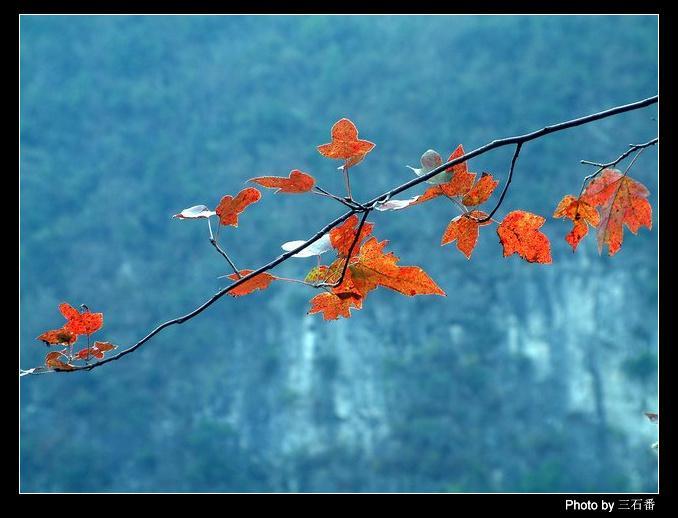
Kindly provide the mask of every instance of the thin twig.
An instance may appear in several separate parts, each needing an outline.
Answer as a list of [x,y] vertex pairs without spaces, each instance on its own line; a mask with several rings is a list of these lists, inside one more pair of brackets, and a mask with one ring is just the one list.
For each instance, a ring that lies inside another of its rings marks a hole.
[[210,242],[220,255],[222,255],[229,264],[238,278],[241,278],[242,276],[237,268],[226,252],[220,247],[212,232],[211,225],[208,217],[207,219],[210,236],[209,235],[209,240]]
[[355,213],[363,211],[363,217],[378,204],[383,202],[398,194],[424,182],[446,169],[497,148],[509,145],[523,144],[550,134],[586,124],[619,114],[643,108],[658,102],[658,95],[646,99],[549,126],[526,134],[492,141],[461,156],[442,164],[428,173],[404,183],[397,187],[379,195],[367,202],[362,204],[364,210],[355,208],[340,216],[326,225],[308,240],[296,248],[285,253],[220,290],[199,306],[185,315],[169,320],[161,324],[132,346],[110,357],[86,366],[78,366],[71,370],[63,370],[55,369],[51,372],[69,372],[88,371],[119,359],[133,352],[167,327],[182,324],[198,315],[238,286],[261,273],[270,270],[306,248],[318,240],[333,228],[339,225]]
[[639,157],[643,152],[645,148],[641,148],[636,154],[628,165],[623,174],[623,176],[626,176],[629,171]]
[[317,191],[310,191],[311,193],[336,200],[347,207],[353,209],[354,205],[342,198],[326,191],[318,186],[314,186],[314,189],[317,189]]
[[605,169],[613,167],[617,165],[636,150],[642,150],[648,147],[653,146],[658,143],[658,137],[657,137],[643,144],[634,144],[630,145],[628,150],[623,153],[613,161],[603,164],[582,160],[579,162],[587,165],[592,165],[598,168],[595,172],[585,177],[580,190],[579,197],[582,195],[588,183]]
[[367,217],[371,209],[363,212],[353,240],[350,247],[345,261],[342,270],[341,274],[338,280],[332,283],[320,283],[315,286],[317,287],[329,287],[333,288],[338,287],[342,283],[349,265],[354,250],[360,238],[361,231],[365,223]]
[[506,183],[503,189],[499,199],[497,203],[488,216],[484,218],[476,220],[478,224],[491,220],[493,216],[502,204],[511,182],[516,162],[518,158],[523,144],[522,142],[518,142],[515,149],[512,159]]
[[457,197],[453,197],[448,194],[441,188],[440,191],[441,189],[442,194],[446,197],[458,208],[466,215],[469,211],[466,206],[465,206],[461,203]]
[[308,282],[308,281],[297,279],[281,277],[276,277],[276,280],[294,283],[297,283],[305,285],[310,287],[317,288],[318,286],[317,284]]
[[589,165],[601,168],[605,168],[605,165],[598,163],[590,161],[585,160],[581,160],[580,163],[582,164]]
[[349,170],[350,168],[345,164],[342,170],[344,174],[347,191],[348,199],[350,201],[352,201],[352,196],[350,182]]
[[314,194],[325,195],[323,196],[329,197],[339,202],[352,209],[360,209],[359,212],[362,212],[366,210],[371,210],[366,207],[355,200],[351,198],[342,198],[331,193],[323,189],[318,186],[314,186],[314,188],[321,192],[310,191]]

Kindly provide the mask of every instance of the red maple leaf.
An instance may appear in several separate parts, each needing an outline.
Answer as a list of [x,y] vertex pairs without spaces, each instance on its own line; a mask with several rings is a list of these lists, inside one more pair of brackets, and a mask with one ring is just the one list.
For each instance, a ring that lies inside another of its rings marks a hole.
[[254,178],[248,181],[256,183],[264,187],[277,189],[274,193],[302,193],[310,191],[315,186],[315,180],[312,176],[296,169],[290,172],[289,177],[266,176]]
[[552,262],[549,239],[538,230],[545,222],[545,217],[519,210],[510,212],[499,225],[497,230],[503,249],[504,257],[517,253],[528,262],[532,262],[549,264]]
[[[63,353],[56,351],[48,352],[45,358],[45,363],[46,367],[53,369],[64,370],[73,370],[74,366],[68,363],[69,359],[67,355]],[[66,362],[63,361],[62,358],[66,358]]]
[[322,313],[324,320],[335,320],[341,317],[348,318],[351,316],[350,309],[353,308],[360,309],[362,306],[362,298],[357,295],[340,296],[334,293],[322,293],[315,296],[311,299],[311,307],[307,314]]
[[492,194],[498,183],[491,174],[484,172],[476,183],[463,197],[462,202],[465,206],[477,206],[487,201]]
[[632,233],[636,234],[642,225],[651,230],[652,224],[652,209],[647,199],[649,192],[644,185],[617,170],[611,169],[605,169],[599,177],[592,180],[585,190],[581,200],[595,207],[600,207],[601,220],[597,227],[598,252],[602,252],[604,245],[608,245],[608,254],[611,256],[620,250],[623,240],[623,226],[625,225]]
[[[358,217],[354,214],[340,225],[330,231],[330,241],[333,247],[337,250],[339,255],[344,257],[348,256],[351,246],[355,240],[356,236],[357,228],[359,224]],[[356,254],[360,248],[361,242],[372,233],[373,227],[373,223],[365,222],[361,230],[359,238],[353,248],[352,255]]]
[[63,328],[47,331],[38,336],[37,339],[42,341],[49,345],[71,345],[77,341],[77,335],[71,331]]
[[575,251],[579,243],[588,232],[587,224],[595,228],[600,222],[600,216],[595,208],[586,201],[575,197],[571,195],[566,195],[559,203],[553,215],[554,218],[566,218],[572,220],[573,224],[572,230],[566,235],[565,239]]
[[[229,291],[229,295],[236,297],[246,295],[256,290],[265,290],[277,277],[274,276],[266,272],[262,272],[249,279],[235,288]],[[228,278],[235,281],[242,277],[248,275],[255,270],[245,270],[239,272],[240,276],[236,275],[235,273],[228,275]]]
[[491,224],[491,219],[481,223],[478,221],[487,217],[487,214],[481,211],[475,210],[469,213],[460,215],[451,220],[442,237],[441,242],[441,247],[456,240],[456,246],[469,260],[473,250],[476,246],[479,234],[479,226],[482,226]]
[[103,313],[91,313],[89,309],[86,309],[81,312],[65,302],[59,305],[59,309],[63,316],[67,319],[67,323],[62,328],[77,335],[89,335],[100,329],[103,325]]
[[375,147],[375,144],[366,140],[358,139],[358,131],[354,123],[347,118],[343,118],[334,124],[331,130],[331,142],[318,146],[318,150],[323,156],[334,159],[352,160],[354,166],[358,157],[362,158]]
[[248,187],[239,192],[235,198],[229,195],[223,197],[216,209],[216,213],[220,220],[220,223],[225,226],[238,226],[238,215],[243,212],[247,206],[260,200],[261,194],[256,188]]

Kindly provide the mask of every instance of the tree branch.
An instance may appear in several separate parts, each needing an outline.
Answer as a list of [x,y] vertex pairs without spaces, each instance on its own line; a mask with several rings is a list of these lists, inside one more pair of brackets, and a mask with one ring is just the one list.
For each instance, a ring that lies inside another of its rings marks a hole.
[[495,140],[489,143],[452,160],[442,164],[429,172],[397,187],[363,204],[368,207],[372,207],[386,197],[389,198],[431,178],[453,166],[500,147],[528,142],[542,137],[546,135],[586,124],[623,113],[647,107],[658,102],[658,95],[643,100],[613,108],[582,117],[544,127],[538,130],[522,135]]
[[493,209],[487,217],[477,220],[478,223],[482,223],[492,219],[493,216],[500,207],[502,203],[507,192],[509,186],[511,182],[516,162],[519,156],[523,143],[519,142],[516,146],[512,159],[506,183],[503,189],[499,199],[497,203]]
[[[171,326],[181,324],[195,317],[235,288],[259,274],[270,270],[306,248],[354,214],[363,212],[363,222],[368,212],[372,210],[377,204],[413,187],[420,184],[453,166],[503,146],[513,145],[517,147],[507,181],[506,189],[510,180],[510,176],[520,148],[523,144],[550,134],[649,106],[658,102],[658,95],[643,100],[609,109],[582,117],[551,125],[526,134],[495,140],[439,166],[428,173],[413,179],[372,199],[350,210],[327,224],[308,240],[294,249],[284,253],[262,266],[221,289],[195,309],[184,315],[167,321],[161,324],[132,346],[110,357],[89,365],[77,366],[70,370],[55,369],[49,372],[67,372],[88,371],[119,359],[136,350],[164,329]],[[20,375],[31,374],[38,374],[38,372],[20,371]]]

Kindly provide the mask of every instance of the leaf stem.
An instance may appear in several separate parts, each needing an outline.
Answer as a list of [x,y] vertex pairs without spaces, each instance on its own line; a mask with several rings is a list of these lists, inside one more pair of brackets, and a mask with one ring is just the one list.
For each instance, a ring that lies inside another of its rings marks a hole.
[[209,231],[209,241],[217,251],[228,263],[238,278],[241,278],[242,276],[237,268],[226,252],[220,247],[212,232],[212,230],[209,218],[207,218],[208,225]]
[[319,287],[318,286],[317,284],[308,282],[304,280],[290,278],[280,277],[276,277],[276,280],[284,281],[286,282],[297,283],[301,284],[315,288]]
[[352,196],[349,171],[350,167],[348,165],[348,160],[347,160],[344,165],[342,170],[344,174],[347,191],[348,196],[348,200],[351,201],[353,200]]
[[318,191],[310,191],[313,193],[321,196],[330,198],[337,201],[352,209],[355,207],[350,202],[323,189],[317,186],[313,187]]
[[518,141],[512,159],[506,183],[503,189],[499,199],[497,203],[491,212],[484,218],[477,220],[478,224],[483,223],[492,219],[494,215],[501,205],[504,199],[510,185],[517,160],[519,156],[523,143]]

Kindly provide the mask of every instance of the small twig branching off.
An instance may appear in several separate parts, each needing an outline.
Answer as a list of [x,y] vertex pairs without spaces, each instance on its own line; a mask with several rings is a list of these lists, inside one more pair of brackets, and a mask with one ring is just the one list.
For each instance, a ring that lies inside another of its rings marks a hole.
[[478,223],[482,223],[492,219],[492,218],[503,202],[509,186],[511,182],[516,162],[519,156],[523,143],[518,141],[512,159],[506,183],[502,191],[499,199],[497,203],[491,212],[485,218],[477,219]]
[[[604,164],[583,160],[580,161],[581,164],[590,165],[594,166],[598,168],[595,172],[585,177],[582,183],[579,196],[580,197],[589,182],[600,174],[603,170],[614,167],[635,151],[644,149],[648,147],[653,146],[658,143],[658,137],[657,137],[643,144],[634,144],[630,145],[628,150],[623,153],[614,160],[608,163]],[[635,157],[633,161],[635,163]]]
[[372,209],[370,209],[363,211],[362,216],[356,231],[354,238],[350,247],[345,261],[342,270],[341,274],[338,280],[332,283],[321,283],[314,285],[317,287],[329,287],[333,288],[338,287],[342,283],[351,260],[353,252],[357,244],[360,239],[361,232],[364,225],[367,217],[371,210]]
[[211,224],[209,218],[207,218],[208,225],[209,231],[209,240],[218,253],[223,256],[233,270],[235,274],[238,278],[242,277],[239,271],[233,262],[227,254],[220,246],[214,236],[211,228]]

